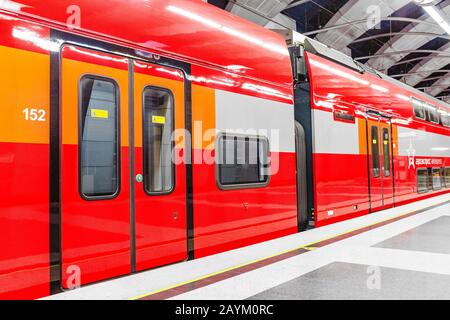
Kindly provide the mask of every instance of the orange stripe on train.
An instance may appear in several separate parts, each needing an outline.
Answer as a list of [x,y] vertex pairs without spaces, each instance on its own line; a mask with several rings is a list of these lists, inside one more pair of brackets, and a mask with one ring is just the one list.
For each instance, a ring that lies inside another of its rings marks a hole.
[[50,58],[48,55],[1,46],[0,47],[0,69],[2,70],[0,74],[0,95],[2,98],[0,106],[0,142],[34,143],[49,144],[49,133],[50,77],[49,73],[50,67]]

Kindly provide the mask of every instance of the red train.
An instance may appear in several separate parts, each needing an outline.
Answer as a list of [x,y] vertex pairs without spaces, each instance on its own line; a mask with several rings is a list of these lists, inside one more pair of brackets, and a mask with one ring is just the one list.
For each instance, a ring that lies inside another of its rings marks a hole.
[[288,48],[282,36],[240,19],[198,0],[110,1],[106,9],[104,2],[80,0],[76,6],[69,1],[4,0],[0,2],[1,105],[0,110],[0,243],[0,299],[32,299],[56,293],[76,286],[216,253],[294,233],[304,229],[311,219],[318,226],[450,191],[449,107],[310,40]]
[[450,182],[450,109],[447,104],[361,64],[344,55],[313,40],[295,34],[290,38],[295,80],[295,117],[300,125],[306,152],[306,176],[303,180],[303,197],[308,198],[306,207],[300,207],[310,216],[314,216],[315,225],[319,226],[381,210],[449,192]]

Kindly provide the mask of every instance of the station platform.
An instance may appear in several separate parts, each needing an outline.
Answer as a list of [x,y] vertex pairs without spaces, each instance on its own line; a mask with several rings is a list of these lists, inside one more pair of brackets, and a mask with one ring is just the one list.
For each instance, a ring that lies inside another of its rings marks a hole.
[[166,299],[189,300],[246,300],[363,299],[450,299],[450,212],[450,195],[448,194],[320,228],[200,259],[168,266],[84,287],[52,296],[45,299],[112,299],[117,300],[128,299],[159,300]]

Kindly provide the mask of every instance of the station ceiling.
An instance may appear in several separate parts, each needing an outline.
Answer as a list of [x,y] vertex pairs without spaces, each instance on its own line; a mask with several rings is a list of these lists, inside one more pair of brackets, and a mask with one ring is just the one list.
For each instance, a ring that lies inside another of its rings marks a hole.
[[[355,59],[431,95],[450,103],[450,35],[445,32],[416,1],[406,0],[207,0],[213,4],[237,15],[271,29],[293,29],[351,56]],[[450,0],[435,0],[434,4],[444,18],[450,21]]]

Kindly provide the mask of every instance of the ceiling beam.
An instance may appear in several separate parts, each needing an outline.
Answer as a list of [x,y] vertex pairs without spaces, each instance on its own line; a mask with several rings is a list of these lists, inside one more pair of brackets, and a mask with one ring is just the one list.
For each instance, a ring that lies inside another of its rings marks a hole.
[[[393,66],[398,65],[397,62],[400,62],[408,54],[407,50],[416,50],[423,46],[433,39],[428,34],[432,33],[439,34],[436,38],[441,38],[444,32],[434,20],[423,10],[423,13],[417,20],[423,23],[411,23],[401,30],[399,34],[393,37],[388,41],[374,54],[374,58],[369,59],[367,63],[371,67],[385,72]],[[450,12],[450,0],[442,1],[439,7],[442,13]],[[397,52],[399,51],[405,51],[405,55],[393,55],[387,58],[379,55],[386,52]],[[428,66],[427,69],[439,69],[443,67]],[[421,77],[417,77],[415,81],[417,83],[421,81]],[[407,34],[413,34],[415,33],[418,35],[411,37]],[[425,59],[424,62],[430,62],[431,59]],[[412,71],[413,72],[420,67],[414,67]],[[419,33],[426,33],[426,35],[422,35]]]
[[359,43],[360,43],[373,40],[386,37],[399,36],[399,35],[404,36],[421,36],[431,38],[441,38],[450,40],[450,35],[444,35],[440,33],[424,32],[391,32],[387,33],[379,34],[362,38],[359,39],[352,42],[352,44]]
[[[373,27],[374,19],[367,10],[376,5],[379,12],[379,17],[388,17],[393,13],[410,2],[410,0],[381,0],[377,1],[369,0],[348,0],[346,4],[331,18],[322,30],[326,30],[325,32],[317,31],[314,33],[317,40],[340,51],[344,50],[348,50],[348,46],[355,40],[364,34],[365,32]],[[339,30],[332,29],[339,25]],[[358,23],[353,22],[358,21]]]
[[437,55],[434,57],[441,56],[446,56],[450,57],[450,52],[443,52],[440,50],[427,50],[415,49],[417,50],[412,50],[394,51],[386,52],[378,54],[366,56],[358,57],[354,59],[358,61],[372,58],[387,57],[396,55],[400,55],[405,56],[412,53],[428,53]]
[[450,69],[438,69],[436,70],[426,70],[414,72],[410,72],[401,74],[390,75],[390,77],[396,78],[399,77],[403,77],[412,76],[417,74],[430,73],[428,74],[439,73],[450,73]]
[[[344,28],[345,27],[347,27],[366,23],[372,20],[373,19],[367,18],[363,19],[362,19],[351,21],[337,25],[332,26],[303,33],[306,36],[311,36],[326,32]],[[430,26],[436,26],[436,24],[432,22],[416,19],[404,17],[383,17],[379,19],[381,20],[379,21],[393,21],[406,22],[418,24],[422,24]]]
[[226,9],[232,13],[245,19],[249,20],[262,26],[273,28],[292,29],[296,30],[296,22],[281,13],[290,3],[293,0],[230,0]]

